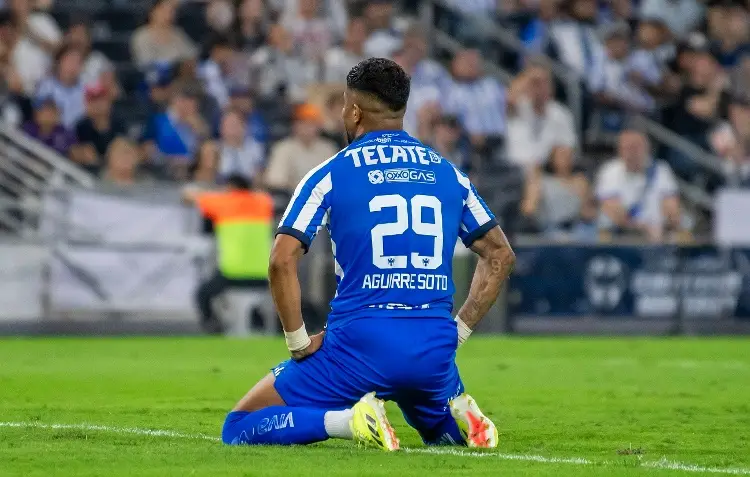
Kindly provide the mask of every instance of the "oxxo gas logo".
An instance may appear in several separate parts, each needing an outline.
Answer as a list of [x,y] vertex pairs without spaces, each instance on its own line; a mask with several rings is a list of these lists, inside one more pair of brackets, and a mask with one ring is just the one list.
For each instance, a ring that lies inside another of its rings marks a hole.
[[385,171],[385,182],[392,183],[405,183],[410,182],[417,183],[434,184],[436,181],[435,172],[417,169],[401,168],[396,169],[390,169]]

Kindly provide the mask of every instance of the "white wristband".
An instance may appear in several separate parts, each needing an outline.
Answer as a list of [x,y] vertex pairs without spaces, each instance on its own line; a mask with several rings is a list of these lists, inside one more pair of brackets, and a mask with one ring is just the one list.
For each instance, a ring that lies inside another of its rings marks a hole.
[[471,328],[458,316],[456,316],[455,320],[457,324],[458,338],[458,345],[459,347],[467,341],[472,332]]
[[304,323],[298,330],[291,332],[284,332],[286,343],[289,351],[294,352],[302,350],[306,348],[311,344],[311,340],[306,330]]

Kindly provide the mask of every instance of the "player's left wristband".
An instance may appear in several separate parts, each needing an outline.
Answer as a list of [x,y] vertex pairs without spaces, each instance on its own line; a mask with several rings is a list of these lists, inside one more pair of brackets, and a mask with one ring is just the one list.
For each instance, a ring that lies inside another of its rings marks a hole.
[[472,329],[458,316],[456,316],[455,320],[457,324],[458,338],[458,345],[459,347],[465,343],[468,339],[472,333]]
[[285,340],[289,351],[293,353],[302,350],[306,348],[311,344],[311,340],[306,330],[304,323],[298,330],[290,332],[284,332]]

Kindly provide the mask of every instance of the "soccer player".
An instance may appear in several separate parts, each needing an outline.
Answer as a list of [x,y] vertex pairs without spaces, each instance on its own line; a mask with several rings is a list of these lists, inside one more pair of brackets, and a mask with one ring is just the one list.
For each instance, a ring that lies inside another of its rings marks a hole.
[[[397,450],[400,444],[387,418],[382,400],[394,400],[427,445],[451,444],[494,448],[497,444],[497,428],[465,392],[455,361],[456,351],[492,305],[514,264],[514,255],[501,229],[467,177],[434,151],[402,131],[403,119],[410,88],[410,78],[394,61],[375,57],[361,62],[348,73],[343,113],[349,146],[307,174],[297,188],[280,224],[271,255],[269,269],[272,292],[292,359],[280,364],[245,395],[228,415],[221,434],[226,444],[306,444],[333,438],[350,439],[387,450]],[[302,317],[297,264],[323,225],[331,235],[338,286],[325,332],[308,337]],[[459,238],[480,257],[468,298],[455,319],[450,318],[453,305],[452,260],[454,248]]]

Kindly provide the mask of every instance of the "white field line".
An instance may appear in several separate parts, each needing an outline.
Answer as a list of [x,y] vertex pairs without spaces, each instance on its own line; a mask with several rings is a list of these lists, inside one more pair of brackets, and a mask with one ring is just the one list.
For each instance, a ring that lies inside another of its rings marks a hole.
[[[145,436],[220,442],[220,437],[203,434],[191,434],[168,430],[159,430],[131,427],[124,427],[88,424],[50,424],[38,422],[0,422],[0,428],[31,428],[53,430],[71,430],[92,431]],[[588,465],[611,465],[613,462],[600,462],[578,457],[563,458],[526,454],[513,454],[485,452],[446,448],[405,448],[401,450],[406,453],[417,454],[441,455],[470,458],[492,458],[500,460],[533,462],[551,464]],[[729,468],[707,467],[684,463],[670,461],[664,459],[657,461],[641,461],[640,465],[647,468],[670,470],[694,473],[706,473],[736,475],[750,475],[750,468]]]

